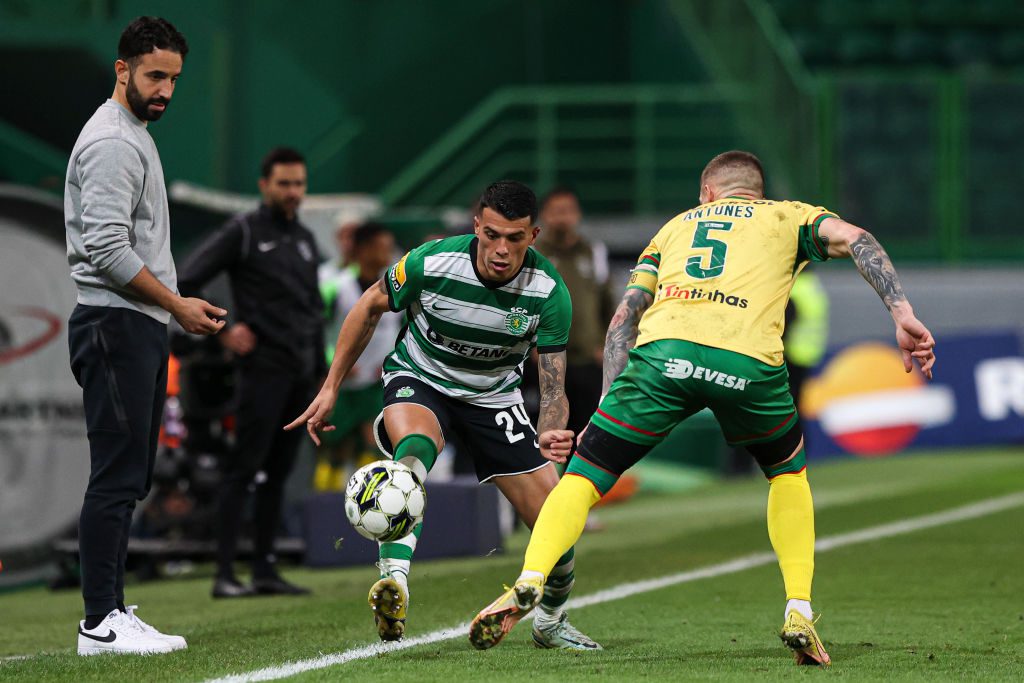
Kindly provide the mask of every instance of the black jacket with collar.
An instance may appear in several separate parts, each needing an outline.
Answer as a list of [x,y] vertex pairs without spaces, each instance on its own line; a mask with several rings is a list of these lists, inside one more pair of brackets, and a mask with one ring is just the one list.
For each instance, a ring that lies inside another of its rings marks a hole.
[[320,257],[313,234],[296,220],[289,220],[263,204],[258,210],[235,216],[198,245],[184,262],[178,273],[178,287],[182,296],[201,296],[202,287],[222,271],[228,274],[235,309],[228,312],[232,322],[244,322],[251,328],[257,339],[255,350],[242,359],[243,366],[267,367],[284,370],[296,376],[322,377],[327,373],[324,347],[323,308],[317,274]]

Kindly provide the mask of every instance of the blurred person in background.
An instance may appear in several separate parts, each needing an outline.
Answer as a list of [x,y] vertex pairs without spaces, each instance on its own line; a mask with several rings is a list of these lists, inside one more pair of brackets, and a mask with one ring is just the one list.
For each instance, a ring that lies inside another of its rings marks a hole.
[[[345,465],[352,464],[356,467],[378,459],[372,429],[374,420],[383,409],[383,387],[380,381],[384,360],[393,349],[402,325],[403,315],[389,312],[382,315],[367,348],[341,385],[337,401],[329,422],[336,430],[324,432],[314,478],[314,488],[321,491],[342,490],[346,478]],[[342,325],[365,291],[376,284],[393,260],[395,241],[393,234],[383,224],[371,221],[358,226],[352,232],[352,266],[334,271],[320,269],[320,288],[327,316],[326,357],[328,364],[333,361],[336,341]]]
[[[303,594],[309,591],[285,581],[277,571],[273,542],[280,523],[285,482],[295,462],[300,440],[297,434],[280,430],[287,417],[303,409],[316,392],[327,370],[323,350],[323,305],[316,276],[320,259],[312,232],[298,221],[297,212],[308,188],[305,159],[293,149],[282,147],[271,150],[262,162],[258,184],[263,203],[257,210],[234,217],[195,248],[183,265],[178,284],[183,292],[197,292],[218,273],[228,273],[237,315],[220,336],[221,343],[237,357],[239,370],[236,444],[224,463],[218,514],[217,571],[212,593],[216,598],[239,597],[255,594]],[[252,583],[244,586],[236,577],[233,567],[245,504],[254,488]]]
[[561,275],[571,295],[573,304],[573,321],[567,348],[566,393],[571,407],[567,429],[578,433],[584,428],[598,402],[601,393],[604,333],[614,312],[615,302],[610,286],[607,249],[603,243],[586,239],[580,232],[582,214],[577,193],[566,187],[555,187],[541,201],[540,222],[543,228],[535,246],[555,267]]
[[806,267],[797,277],[790,293],[790,300],[786,307],[784,341],[785,357],[789,375],[790,390],[795,404],[799,409],[803,386],[816,366],[820,363],[827,350],[829,326],[829,300],[827,292],[815,272]]
[[138,17],[122,33],[114,66],[116,81],[112,97],[102,104],[81,130],[69,160],[64,196],[68,262],[79,296],[68,327],[71,369],[82,391],[92,466],[79,523],[79,546],[85,615],[78,628],[78,652],[81,656],[108,652],[142,654],[169,652],[187,647],[184,638],[164,634],[140,620],[124,599],[124,578],[129,532],[136,503],[149,493],[166,392],[169,348],[167,326],[172,315],[188,333],[213,334],[221,329],[226,311],[204,301],[179,296],[171,250],[168,203],[161,162],[147,123],[159,120],[169,105],[188,50],[186,39],[169,21],[154,17]]
[[346,269],[358,270],[354,262],[354,233],[361,223],[357,221],[343,221],[338,226],[334,234],[335,244],[337,252],[336,257],[325,261],[318,268],[318,278],[321,283],[329,280],[336,276]]

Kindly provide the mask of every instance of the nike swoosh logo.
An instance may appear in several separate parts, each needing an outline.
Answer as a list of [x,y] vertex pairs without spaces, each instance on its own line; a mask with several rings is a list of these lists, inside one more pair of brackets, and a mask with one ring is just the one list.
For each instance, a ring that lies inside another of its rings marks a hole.
[[80,635],[93,640],[106,643],[110,643],[115,641],[117,636],[113,630],[110,630],[106,636],[100,636],[92,635],[83,631],[81,626],[78,631]]
[[267,252],[273,249],[277,246],[277,243],[273,241],[269,242],[258,242],[257,247],[260,252]]
[[432,310],[441,311],[452,311],[456,310],[455,308],[441,307],[439,307],[436,303],[431,306]]

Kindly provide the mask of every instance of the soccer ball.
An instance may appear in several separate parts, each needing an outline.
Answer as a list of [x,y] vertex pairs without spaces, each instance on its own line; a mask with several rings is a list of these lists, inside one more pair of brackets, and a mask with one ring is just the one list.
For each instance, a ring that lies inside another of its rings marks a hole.
[[424,488],[415,473],[405,465],[389,460],[381,460],[369,464],[356,471],[349,480],[346,490],[345,512],[348,520],[359,534],[369,539],[386,542],[397,540],[407,535],[422,521],[426,500]]

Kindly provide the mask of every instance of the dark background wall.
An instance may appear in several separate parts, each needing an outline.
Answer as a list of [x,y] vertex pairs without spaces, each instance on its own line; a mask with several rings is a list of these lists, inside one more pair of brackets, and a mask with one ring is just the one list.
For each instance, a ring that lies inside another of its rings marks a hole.
[[66,154],[86,117],[111,93],[118,34],[131,19],[143,12],[167,17],[188,37],[191,52],[167,119],[153,126],[168,178],[181,178],[234,191],[250,191],[261,154],[274,144],[292,144],[310,155],[312,191],[376,191],[467,109],[501,86],[568,83],[689,82],[702,79],[700,66],[659,3],[594,0],[580,13],[578,3],[565,0],[452,0],[439,13],[437,4],[399,0],[342,0],[334,2],[254,2],[239,0],[125,2],[0,3],[0,91],[0,120]]

